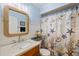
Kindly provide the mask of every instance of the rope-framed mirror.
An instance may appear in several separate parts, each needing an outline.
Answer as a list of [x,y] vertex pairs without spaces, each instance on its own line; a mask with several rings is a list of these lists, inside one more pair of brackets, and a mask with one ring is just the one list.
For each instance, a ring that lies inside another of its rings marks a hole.
[[4,35],[5,35],[10,37],[15,36],[25,35],[29,33],[29,17],[27,13],[15,7],[7,6],[5,6],[4,9],[4,17],[3,15],[4,21]]

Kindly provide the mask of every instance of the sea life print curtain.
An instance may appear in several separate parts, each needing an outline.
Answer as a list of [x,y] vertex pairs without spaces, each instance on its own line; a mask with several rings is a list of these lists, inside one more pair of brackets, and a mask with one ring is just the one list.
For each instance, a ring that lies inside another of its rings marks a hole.
[[65,55],[69,56],[78,55],[79,55],[79,6],[77,6],[75,7],[64,10],[60,12],[59,12],[49,15],[42,17],[41,22],[41,26],[42,36],[45,36],[44,43],[45,47],[47,47],[50,51],[50,47],[53,54],[53,55],[57,56],[55,55],[63,55],[61,56]]

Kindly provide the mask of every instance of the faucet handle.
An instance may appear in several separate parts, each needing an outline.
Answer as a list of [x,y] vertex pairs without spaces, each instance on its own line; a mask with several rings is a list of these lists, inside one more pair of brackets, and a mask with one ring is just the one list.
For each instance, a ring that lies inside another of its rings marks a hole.
[[16,40],[12,40],[13,43],[16,43]]

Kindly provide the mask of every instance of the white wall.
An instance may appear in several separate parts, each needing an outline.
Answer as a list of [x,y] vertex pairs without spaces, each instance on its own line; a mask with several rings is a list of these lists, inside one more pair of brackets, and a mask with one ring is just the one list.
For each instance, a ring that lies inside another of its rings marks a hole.
[[6,5],[8,5],[16,7],[23,10],[24,11],[29,14],[30,20],[30,25],[29,34],[27,35],[21,36],[21,39],[25,39],[23,38],[28,39],[34,36],[35,31],[40,29],[40,10],[39,10],[30,4],[4,4],[0,4],[0,45],[3,45],[8,44],[12,42],[14,41],[12,40],[16,40],[17,41],[18,40],[18,36],[14,37],[6,37],[3,33],[3,10],[5,6]]

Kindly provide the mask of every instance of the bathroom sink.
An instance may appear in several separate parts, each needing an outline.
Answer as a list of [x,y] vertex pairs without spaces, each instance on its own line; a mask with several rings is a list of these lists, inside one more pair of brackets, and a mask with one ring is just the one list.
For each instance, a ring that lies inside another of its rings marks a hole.
[[29,47],[31,44],[32,43],[27,42],[26,43],[22,43],[20,44],[20,48],[23,48],[21,49]]
[[26,48],[27,48],[31,45],[35,43],[34,41],[27,40],[22,42],[21,43],[20,41],[19,46],[21,49]]

